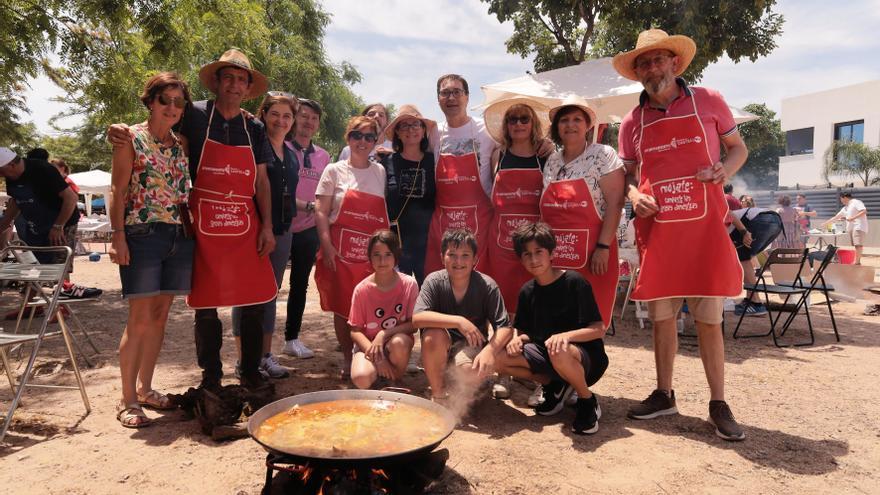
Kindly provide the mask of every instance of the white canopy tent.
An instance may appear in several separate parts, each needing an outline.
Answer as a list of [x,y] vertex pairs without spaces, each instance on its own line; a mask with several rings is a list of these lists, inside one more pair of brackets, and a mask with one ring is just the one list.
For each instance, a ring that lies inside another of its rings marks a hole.
[[91,211],[92,197],[97,194],[106,196],[110,192],[111,178],[111,174],[101,170],[91,170],[91,171],[72,174],[68,177],[77,185],[80,194],[84,195],[86,211],[87,215],[91,215]]
[[[617,123],[638,104],[639,95],[643,89],[641,84],[622,77],[612,67],[610,57],[585,61],[581,64],[516,78],[482,86],[485,97],[485,101],[473,110],[483,110],[494,102],[518,96],[526,96],[537,100],[551,107],[557,104],[568,95],[578,95],[587,99],[596,113],[600,123]],[[737,123],[747,122],[759,117],[737,108],[730,107]]]

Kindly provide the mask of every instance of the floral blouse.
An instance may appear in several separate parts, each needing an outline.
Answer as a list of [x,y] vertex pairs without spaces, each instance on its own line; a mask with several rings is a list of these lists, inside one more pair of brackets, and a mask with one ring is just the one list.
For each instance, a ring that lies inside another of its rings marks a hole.
[[543,183],[545,190],[551,182],[557,181],[582,178],[586,180],[590,190],[596,210],[600,217],[604,218],[607,205],[604,195],[598,181],[604,176],[623,167],[623,163],[614,149],[608,146],[594,143],[587,145],[583,153],[568,163],[564,163],[562,150],[552,153],[548,159],[543,171]]
[[134,135],[133,142],[135,156],[126,204],[125,225],[155,222],[181,224],[179,205],[187,202],[191,184],[188,168],[188,160],[177,136],[172,133],[175,144],[166,148],[149,133],[146,122],[130,127]]

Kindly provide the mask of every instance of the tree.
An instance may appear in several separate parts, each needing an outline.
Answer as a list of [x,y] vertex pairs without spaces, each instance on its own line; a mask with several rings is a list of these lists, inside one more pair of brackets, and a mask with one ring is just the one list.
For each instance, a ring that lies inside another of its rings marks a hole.
[[539,72],[578,64],[588,59],[610,56],[633,48],[639,32],[649,28],[660,28],[672,34],[682,34],[693,38],[699,50],[684,77],[691,81],[698,80],[706,66],[725,54],[736,62],[745,59],[754,60],[771,52],[776,46],[774,39],[782,32],[783,16],[772,11],[774,0],[480,0],[489,5],[489,13],[495,15],[500,22],[513,21],[514,33],[506,42],[508,52],[527,58],[533,54],[535,70]]
[[776,113],[763,104],[753,103],[742,108],[760,118],[739,125],[739,131],[749,150],[748,158],[738,175],[752,187],[771,190],[776,189],[778,185],[778,178],[779,158],[784,152],[785,136],[781,128],[780,120],[776,118]]
[[[146,118],[146,110],[138,99],[145,79],[161,70],[176,70],[190,85],[194,99],[211,97],[198,81],[198,71],[201,65],[217,59],[222,52],[234,45],[245,52],[257,69],[266,74],[273,88],[320,101],[324,109],[323,130],[316,140],[331,150],[340,139],[348,116],[354,113],[360,101],[348,88],[360,79],[360,74],[348,63],[330,64],[321,41],[330,18],[314,0],[77,0],[66,2],[55,0],[7,0],[0,9],[0,36],[7,36],[24,24],[24,31],[32,35],[26,43],[4,38],[0,55],[14,77],[0,78],[0,94],[14,82],[45,73],[67,93],[61,100],[72,106],[64,115],[83,115],[83,123],[70,131],[77,139],[76,152],[105,167],[109,165],[109,148],[103,138],[107,125],[116,122],[138,123]],[[246,102],[245,107],[254,113],[259,100]],[[58,56],[59,64],[51,64],[46,58],[51,52]],[[9,65],[8,59],[21,63]]]
[[823,178],[830,183],[830,176],[857,177],[865,187],[880,183],[880,147],[873,148],[866,144],[847,140],[834,140],[824,154]]

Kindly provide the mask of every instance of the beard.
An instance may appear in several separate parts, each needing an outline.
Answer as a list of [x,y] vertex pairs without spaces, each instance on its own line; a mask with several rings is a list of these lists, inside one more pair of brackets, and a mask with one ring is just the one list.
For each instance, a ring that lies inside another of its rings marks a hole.
[[671,73],[666,72],[661,75],[651,77],[651,76],[646,77],[642,82],[643,85],[648,94],[653,96],[659,94],[665,90],[676,81],[675,80]]

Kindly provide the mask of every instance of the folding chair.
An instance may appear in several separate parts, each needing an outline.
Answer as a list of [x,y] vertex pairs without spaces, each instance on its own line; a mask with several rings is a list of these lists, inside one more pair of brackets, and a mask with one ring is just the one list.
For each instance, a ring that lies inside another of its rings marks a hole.
[[809,297],[813,291],[820,291],[824,295],[836,341],[840,343],[840,338],[830,299],[830,293],[834,291],[834,287],[826,283],[824,276],[825,271],[835,257],[838,248],[834,245],[828,244],[823,252],[822,251],[808,255],[809,260],[811,264],[815,261],[819,262],[818,268],[814,268],[814,272],[809,284],[782,326],[780,336],[784,335],[802,308],[807,317],[810,336],[810,341],[807,343],[795,344],[796,345],[812,345],[815,341],[814,331],[809,316]]
[[[91,410],[83,381],[73,349],[74,341],[62,314],[58,309],[58,300],[63,282],[70,268],[72,252],[67,246],[42,247],[16,246],[6,248],[0,251],[0,260],[5,260],[8,253],[13,250],[28,252],[47,252],[63,250],[66,255],[64,264],[29,264],[0,262],[0,281],[15,281],[25,284],[27,288],[46,301],[47,308],[38,332],[34,334],[0,333],[0,359],[5,370],[14,397],[0,433],[0,443],[4,439],[25,388],[29,386],[33,387],[79,389],[87,414]],[[35,364],[36,358],[44,339],[59,335],[63,337],[77,382],[77,386],[68,386],[37,384],[28,383]],[[32,349],[24,372],[17,383],[13,376],[6,349],[13,346],[18,346],[27,343],[32,343]],[[52,314],[57,314],[60,331],[47,332],[49,320]],[[44,283],[55,284],[51,294],[47,294],[43,286]]]

